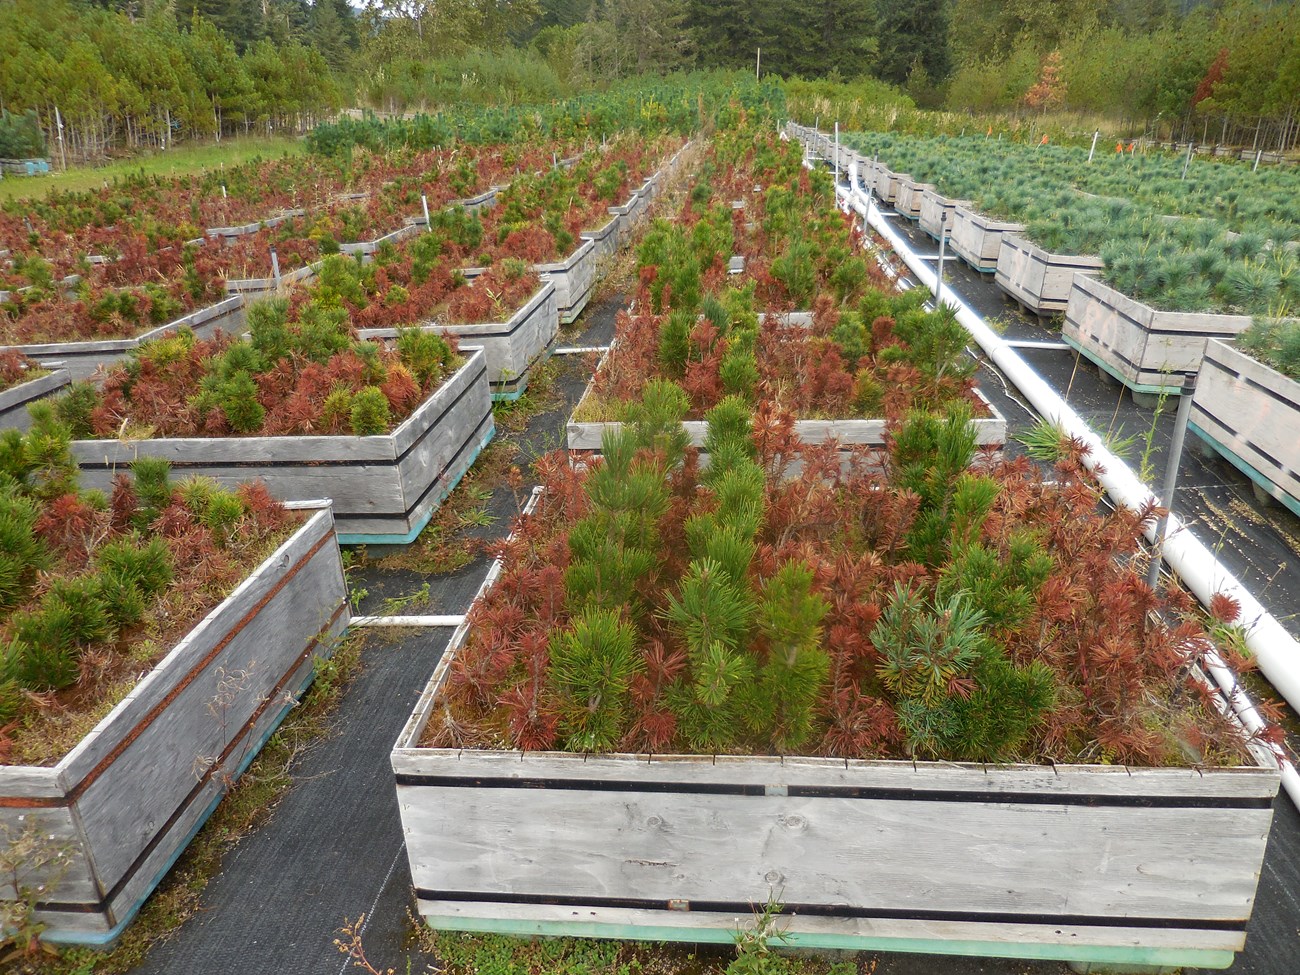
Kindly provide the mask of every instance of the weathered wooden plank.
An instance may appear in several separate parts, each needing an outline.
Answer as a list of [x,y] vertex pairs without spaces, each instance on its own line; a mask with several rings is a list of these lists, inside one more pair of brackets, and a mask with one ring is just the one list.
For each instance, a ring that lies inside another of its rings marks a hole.
[[995,272],[1004,235],[1009,234],[1022,234],[1025,228],[1022,224],[995,220],[977,212],[968,206],[958,205],[953,210],[951,238],[951,245],[954,252],[977,270],[984,272]]
[[[182,641],[98,727],[98,734],[81,743],[62,763],[101,882],[110,890],[132,869],[137,859],[159,831],[176,829],[168,820],[191,801],[190,794],[208,779],[222,792],[258,746],[269,715],[282,713],[303,681],[286,680],[311,662],[302,656],[322,630],[341,625],[335,615],[346,599],[328,510],[317,514]],[[328,642],[315,652],[329,653]]]
[[561,323],[567,324],[575,320],[587,303],[594,288],[597,272],[595,246],[593,241],[585,240],[575,251],[562,261],[534,265],[534,269],[546,280],[554,284]]
[[454,374],[404,423],[393,432],[393,455],[399,457],[409,451],[414,443],[424,435],[423,431],[457,405],[469,399],[473,408],[467,412],[474,414],[476,420],[482,416],[482,411],[490,412],[490,397],[486,398],[486,353],[480,348],[466,348],[462,353],[467,357],[464,365]]
[[[946,953],[956,941],[973,947],[982,943],[987,956],[1014,955],[1011,946],[1029,946],[1027,957],[1041,957],[1035,947],[1050,943],[1074,949],[1095,947],[1214,952],[1241,950],[1245,937],[1241,932],[1180,928],[1098,927],[1066,924],[990,923],[892,918],[826,918],[813,915],[782,913],[776,925],[789,936],[789,945],[884,950],[925,950],[918,942],[930,942],[932,951]],[[733,943],[737,931],[753,929],[756,918],[746,912],[660,911],[610,907],[583,907],[580,911],[568,905],[478,903],[421,898],[417,901],[420,914],[436,929],[501,931],[516,934],[565,934],[573,936],[623,938],[640,935],[655,940],[683,940]]]
[[580,238],[594,243],[597,261],[609,260],[617,252],[618,242],[619,216],[613,215],[610,220],[598,229],[594,230],[585,230],[580,233]]
[[278,281],[274,278],[230,279],[226,280],[226,291],[231,294],[242,294],[249,298],[254,298],[277,293],[295,284],[310,281],[317,273],[323,261],[317,261],[306,266],[283,273]]
[[30,426],[31,421],[28,409],[29,405],[42,399],[60,394],[72,381],[69,371],[65,369],[55,369],[47,374],[0,392],[0,428],[14,428],[25,432]]
[[941,235],[950,239],[954,226],[956,208],[960,206],[970,206],[970,201],[948,198],[931,189],[923,191],[919,220],[919,227],[937,240]]
[[57,769],[50,767],[7,765],[0,765],[0,797],[15,799],[60,798],[65,794],[66,789]]
[[[832,420],[795,420],[795,435],[806,444],[819,444],[833,439],[842,447],[868,446],[884,447],[887,422],[882,419],[836,419]],[[570,421],[566,425],[566,444],[569,450],[600,451],[605,430],[619,430],[623,424],[615,421]],[[988,408],[994,412],[994,417],[971,420],[971,425],[975,429],[978,443],[984,447],[1006,443],[1006,421],[989,403]],[[703,421],[684,421],[683,426],[694,446],[702,448],[707,432],[707,424]]]
[[1074,276],[1078,274],[1095,277],[1101,273],[1103,263],[1100,258],[1091,256],[1053,254],[1016,235],[1008,234],[1003,238],[997,261],[995,280],[998,286],[1034,313],[1041,315],[1064,312],[1067,306]]
[[1229,341],[1209,340],[1204,361],[1193,396],[1191,422],[1235,463],[1246,466],[1259,486],[1292,510],[1300,513],[1300,384],[1239,351]]
[[993,765],[891,761],[843,760],[806,757],[635,755],[580,756],[569,753],[400,748],[393,753],[393,768],[398,774],[517,779],[606,780],[676,784],[685,787],[712,784],[766,786],[811,786],[917,792],[963,792],[975,795],[995,794],[1043,796],[1045,800],[1083,796],[1122,798],[1137,795],[1175,799],[1220,798],[1270,798],[1279,788],[1275,770],[1250,767],[1219,769],[1129,769],[1111,766],[1078,766]]
[[925,190],[935,190],[935,185],[918,181],[910,177],[900,177],[895,199],[895,208],[902,215],[910,219],[917,220],[920,216]]
[[[1132,809],[858,799],[528,789],[410,787],[397,785],[415,887],[437,890],[586,898],[686,899],[761,904],[775,884],[789,903],[889,909],[1125,918],[1246,919],[1251,911],[1272,810]],[[1200,850],[1186,838],[1204,829],[1216,836],[1213,851]]]
[[1148,392],[1180,393],[1183,377],[1198,374],[1208,338],[1231,338],[1250,326],[1250,316],[1170,312],[1160,311],[1133,299],[1097,280],[1077,275],[1073,280],[1062,329],[1063,338],[1133,389]]
[[898,186],[898,174],[896,174],[883,164],[880,164],[876,170],[874,187],[877,198],[883,203],[890,204],[895,203]]
[[205,236],[231,239],[256,233],[263,229],[273,228],[289,220],[306,215],[306,211],[302,209],[290,209],[263,219],[259,221],[254,221],[240,225],[207,228],[204,232]]
[[408,224],[404,226],[372,240],[352,242],[340,244],[339,250],[341,254],[369,257],[386,244],[395,245],[417,236],[423,231],[423,223],[420,224]]
[[157,438],[131,441],[109,440],[74,441],[72,448],[74,459],[93,478],[95,470],[106,466],[124,468],[139,456],[154,456],[166,458],[179,468],[205,465],[214,469],[224,466],[251,465],[263,462],[294,466],[317,466],[336,462],[381,464],[393,462],[395,454],[391,438],[382,436],[360,438],[330,435],[316,436],[221,438]]
[[[69,807],[64,806],[56,808],[14,808],[0,807],[0,846],[6,847],[21,840],[29,831],[39,837],[41,854],[63,858],[40,867],[17,865],[19,885],[31,890],[43,885],[51,890],[41,900],[75,904],[92,904],[100,900],[100,892],[87,856],[83,837]],[[6,870],[0,876],[0,901],[15,899],[13,883],[15,877]],[[0,795],[10,798],[7,778],[0,775]],[[1,774],[10,768],[0,768]]]

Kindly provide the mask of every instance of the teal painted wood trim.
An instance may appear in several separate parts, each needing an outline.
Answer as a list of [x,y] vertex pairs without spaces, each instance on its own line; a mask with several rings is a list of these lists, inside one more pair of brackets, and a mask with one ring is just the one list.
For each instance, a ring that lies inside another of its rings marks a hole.
[[1208,445],[1272,497],[1300,518],[1300,501],[1292,497],[1265,475],[1257,470],[1228,447],[1219,442],[1195,423],[1189,420],[1189,428]]
[[491,398],[493,402],[511,402],[516,401],[522,397],[526,391],[533,369],[549,361],[557,345],[558,339],[558,334],[530,365],[528,369],[517,379],[512,381],[519,384],[513,388],[506,388],[508,383],[490,383],[492,390]]
[[1132,392],[1158,395],[1181,396],[1183,392],[1183,388],[1181,384],[1174,386],[1166,386],[1136,383],[1117,371],[1114,367],[1098,357],[1092,352],[1084,348],[1075,340],[1062,334],[1062,340],[1091,363],[1104,371]]
[[[1235,952],[1224,950],[1180,949],[1150,949],[1116,946],[1080,946],[955,940],[913,939],[822,934],[807,934],[789,931],[783,944],[789,947],[934,954],[973,957],[989,957],[1171,967],[1226,969],[1234,963]],[[676,927],[669,925],[630,925],[581,921],[533,921],[517,919],[472,918],[426,914],[423,919],[436,930],[454,930],[520,936],[557,936],[669,942],[735,944],[737,930],[729,928]]]
[[[230,791],[226,790],[214,797],[181,844],[159,869],[143,896],[126,909],[121,919],[110,931],[98,933],[79,933],[75,931],[52,931],[42,934],[41,939],[53,943],[63,943],[97,947],[112,946],[138,914],[140,910],[204,826]],[[293,701],[285,704],[254,745],[241,760],[232,777],[236,783],[293,709],[314,680],[316,669],[314,656],[305,677],[292,692]],[[329,657],[337,643],[332,639],[323,639],[320,645],[326,652],[315,655]]]
[[494,423],[475,448],[462,472],[455,477],[446,488],[437,495],[430,509],[411,530],[403,534],[351,534],[339,533],[338,539],[339,545],[406,545],[412,543],[426,527],[434,514],[449,495],[473,466],[479,455],[493,439],[496,431]]

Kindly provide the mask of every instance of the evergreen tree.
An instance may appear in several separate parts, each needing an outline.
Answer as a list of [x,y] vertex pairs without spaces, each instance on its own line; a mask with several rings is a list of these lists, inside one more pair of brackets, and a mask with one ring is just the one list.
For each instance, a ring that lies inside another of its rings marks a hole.
[[334,71],[345,70],[360,45],[360,40],[355,15],[346,0],[318,0],[312,8],[310,28],[308,35],[311,46],[317,50]]
[[949,5],[947,0],[879,0],[877,25],[878,47],[874,73],[884,80],[901,85],[907,81],[915,66],[919,64],[931,82],[940,82],[948,77],[951,69],[951,59],[949,47]]

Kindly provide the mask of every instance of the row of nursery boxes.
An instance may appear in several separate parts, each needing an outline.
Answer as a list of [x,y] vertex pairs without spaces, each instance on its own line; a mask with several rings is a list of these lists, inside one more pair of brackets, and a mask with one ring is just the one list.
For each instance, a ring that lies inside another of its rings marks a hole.
[[[1178,966],[1227,967],[1244,944],[1279,778],[1267,752],[1256,755],[1262,766],[1214,770],[1091,766],[1005,766],[767,756],[601,755],[431,747],[421,743],[431,718],[444,706],[444,687],[469,634],[469,622],[458,628],[392,753],[391,762],[419,912],[436,929],[730,943],[752,921],[756,904],[782,902],[781,928],[792,945]],[[498,562],[488,574],[467,620],[502,572]],[[1188,837],[1216,835],[1209,847]]]
[[[493,436],[492,398],[516,398],[523,393],[532,369],[550,353],[558,335],[562,293],[579,306],[586,304],[595,285],[599,255],[613,253],[624,225],[630,229],[643,220],[662,177],[648,179],[616,213],[565,262],[555,264],[535,294],[507,322],[425,326],[456,335],[469,354],[466,362],[402,424],[388,434],[368,437],[343,436],[172,438],[76,441],[71,448],[88,486],[108,487],[115,472],[142,456],[166,458],[178,474],[208,476],[225,483],[261,477],[275,496],[287,500],[324,497],[333,499],[341,541],[348,544],[405,544],[413,540]],[[94,354],[118,359],[144,338],[112,343],[77,343],[81,358],[71,357],[68,344],[56,351],[69,366],[0,394],[0,423],[25,426],[29,402],[60,392],[71,380],[91,373],[85,364]],[[243,331],[245,299],[237,294],[219,305],[216,312],[190,326],[203,338],[223,326],[230,331]],[[395,330],[371,329],[359,332],[360,339],[392,340]],[[56,347],[27,347],[27,352],[49,353],[51,365]]]
[[[1062,333],[1066,342],[1141,399],[1180,394],[1188,377],[1203,378],[1195,393],[1193,428],[1207,445],[1243,471],[1263,493],[1300,513],[1300,384],[1235,350],[1230,342],[1252,324],[1250,316],[1163,311],[1129,297],[1098,280],[1104,264],[1094,256],[1053,254],[1019,236],[1022,226],[990,220],[973,210],[967,201],[947,199],[932,188],[840,147],[840,168],[862,189],[873,191],[882,202],[894,202],[900,214],[918,219],[921,229],[938,239],[946,230],[954,251],[976,270],[995,273],[997,285],[1034,315],[1064,314]],[[834,142],[795,126],[789,131],[828,158],[834,158]],[[921,202],[914,207],[912,194],[919,193]]]
[[[15,346],[27,357],[50,368],[66,370],[72,380],[89,378],[99,366],[113,364],[142,343],[178,328],[188,328],[201,338],[208,338],[217,330],[238,334],[245,330],[246,302],[277,293],[286,287],[310,281],[317,273],[319,262],[270,278],[227,280],[228,298],[138,336],[122,339]],[[576,319],[590,299],[598,273],[598,262],[612,256],[644,220],[650,203],[667,172],[671,172],[680,159],[685,146],[657,173],[631,194],[626,204],[610,208],[610,218],[604,226],[581,234],[582,242],[565,260],[536,265],[539,275],[554,284],[559,320],[566,324]],[[425,224],[421,219],[377,240],[341,245],[342,252],[366,256],[374,253],[384,242],[396,243],[418,234]],[[490,206],[497,189],[457,205]],[[515,385],[522,375],[518,361],[509,364]],[[506,382],[498,375],[493,382]],[[503,391],[517,394],[517,388]]]
[[[946,197],[932,184],[915,180],[911,175],[892,172],[884,163],[869,159],[854,151],[839,147],[839,169],[853,186],[874,194],[881,203],[894,206],[897,213],[918,224],[931,238],[949,241],[954,254],[980,273],[995,274],[999,286],[1035,315],[1049,315],[1066,311],[1074,275],[1097,276],[1103,264],[1097,257],[1052,254],[1023,239],[1024,225],[993,219],[976,211],[970,201]],[[793,126],[790,133],[803,139],[834,162],[836,147],[823,137],[811,136],[808,130]]]

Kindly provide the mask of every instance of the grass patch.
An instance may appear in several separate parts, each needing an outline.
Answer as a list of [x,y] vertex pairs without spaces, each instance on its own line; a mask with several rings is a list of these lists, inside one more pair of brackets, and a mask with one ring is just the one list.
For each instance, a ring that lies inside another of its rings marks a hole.
[[[431,931],[417,935],[422,950],[436,955],[444,975],[638,975],[743,975],[855,975],[859,970],[857,963],[805,954],[788,954],[764,951],[739,957],[735,948],[727,946],[698,946],[570,938],[523,939],[494,935]],[[868,963],[865,971],[872,971],[874,964]]]
[[534,366],[530,371],[528,384],[524,392],[518,399],[497,401],[493,405],[494,422],[501,431],[508,433],[518,433],[525,430],[530,420],[540,414],[556,409],[561,405],[562,399],[556,387],[558,365],[554,358],[550,358]]
[[[49,175],[28,177],[7,177],[0,181],[0,201],[40,198],[58,191],[80,191],[102,188],[105,181],[141,174],[162,177],[179,176],[206,171],[222,164],[236,166],[257,158],[272,159],[305,153],[305,143],[297,137],[252,137],[229,137],[220,143],[187,145],[164,152],[156,152],[96,166],[70,166],[66,172],[53,172]],[[51,158],[51,167],[57,166],[57,151]]]
[[482,542],[471,534],[471,529],[487,527],[493,522],[486,508],[495,488],[507,481],[512,464],[514,446],[496,439],[480,454],[474,465],[444,502],[415,541],[401,550],[373,560],[358,550],[357,562],[386,570],[410,571],[430,575],[450,574],[463,568],[477,558]]
[[346,688],[359,669],[366,635],[352,632],[339,641],[330,659],[317,658],[314,682],[208,820],[111,951],[75,947],[64,949],[55,957],[46,955],[18,961],[8,970],[16,975],[119,975],[139,966],[153,946],[168,936],[199,909],[201,896],[209,881],[219,872],[224,856],[239,840],[265,822],[293,783],[294,766],[303,749],[331,733],[331,718]]

